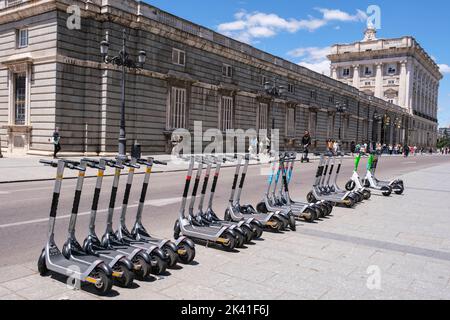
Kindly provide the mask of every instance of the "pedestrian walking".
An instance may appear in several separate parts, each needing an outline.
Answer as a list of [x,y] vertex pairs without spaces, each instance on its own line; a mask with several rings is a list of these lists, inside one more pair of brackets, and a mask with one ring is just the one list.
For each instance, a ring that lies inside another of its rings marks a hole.
[[350,147],[352,156],[354,156],[354,155],[356,151],[356,145],[355,141],[352,141]]
[[404,149],[403,147],[405,157],[408,158],[410,153],[410,148],[406,143],[404,147]]
[[309,147],[311,146],[312,140],[311,136],[309,131],[305,131],[305,133],[302,139],[302,143],[304,150],[304,157],[303,159],[308,161],[309,157]]
[[57,127],[54,132],[52,138],[52,142],[54,145],[54,151],[53,158],[55,159],[57,158],[57,154],[61,151],[61,137],[59,132],[59,128]]

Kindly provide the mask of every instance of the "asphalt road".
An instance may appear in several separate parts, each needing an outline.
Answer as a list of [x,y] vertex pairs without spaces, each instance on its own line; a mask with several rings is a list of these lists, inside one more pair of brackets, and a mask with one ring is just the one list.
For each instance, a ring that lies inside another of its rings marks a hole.
[[[53,182],[32,182],[28,183],[6,184],[0,185],[0,267],[36,261],[45,243],[48,229],[48,216],[53,186]],[[144,214],[144,223],[152,233],[158,236],[171,238],[173,225],[178,216],[180,198],[183,191],[185,172],[153,174]],[[434,156],[419,156],[406,159],[398,157],[382,157],[377,174],[378,178],[395,178],[409,172],[439,165],[450,161],[450,157]],[[65,180],[63,185],[56,229],[56,240],[61,247],[66,236],[76,180]],[[317,163],[297,164],[291,191],[292,198],[303,200],[310,189],[314,179]],[[255,204],[261,199],[266,187],[266,177],[259,166],[250,167],[242,202]],[[86,179],[81,202],[77,227],[77,235],[80,242],[85,238],[89,222],[89,213],[96,179]],[[221,216],[226,208],[234,172],[234,168],[223,168],[221,177],[216,194],[215,209]],[[113,178],[105,178],[97,222],[97,231],[100,236],[105,229],[106,213]],[[136,175],[131,194],[128,215],[128,226],[131,227],[136,210],[144,175]],[[353,160],[345,160],[339,181],[342,186],[352,174]],[[116,208],[121,204],[126,177],[122,177]],[[116,209],[114,222],[118,221],[120,210]],[[361,172],[366,163],[365,159],[361,163]],[[405,181],[407,187],[409,182]]]

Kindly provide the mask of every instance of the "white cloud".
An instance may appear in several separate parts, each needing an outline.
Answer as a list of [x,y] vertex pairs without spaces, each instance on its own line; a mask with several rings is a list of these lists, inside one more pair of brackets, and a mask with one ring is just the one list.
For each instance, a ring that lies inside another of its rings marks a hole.
[[450,73],[450,66],[446,64],[439,64],[440,71],[443,73]]
[[327,57],[331,50],[331,47],[322,47],[324,48],[316,47],[308,47],[304,48],[298,48],[288,52],[288,56],[295,58],[299,58],[300,62],[298,64],[312,70],[325,75],[330,75],[330,62]]
[[345,22],[361,22],[367,19],[365,13],[359,10],[353,15],[343,11],[336,9],[314,8],[323,15],[321,18],[310,16],[305,19],[296,19],[292,18],[288,19],[283,18],[273,13],[269,13],[255,12],[249,13],[243,10],[237,12],[234,16],[234,21],[223,23],[218,26],[218,31],[226,35],[244,42],[251,43],[260,38],[267,38],[276,36],[280,32],[296,33],[300,30],[307,30],[311,32],[323,27],[329,23],[334,21]]

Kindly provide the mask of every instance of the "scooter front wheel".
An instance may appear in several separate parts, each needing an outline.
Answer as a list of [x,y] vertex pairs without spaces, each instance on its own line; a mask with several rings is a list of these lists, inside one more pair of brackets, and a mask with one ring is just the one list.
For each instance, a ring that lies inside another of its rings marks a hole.
[[38,269],[39,273],[41,276],[45,276],[48,272],[49,271],[46,265],[46,260],[45,249],[44,249],[41,254],[38,260]]
[[369,200],[371,197],[371,192],[369,190],[365,190],[364,189],[363,194],[365,200]]
[[314,195],[312,191],[310,192],[309,192],[307,196],[307,200],[309,203],[313,203],[317,202],[317,200]]
[[169,268],[172,268],[176,266],[178,262],[178,255],[170,246],[166,245],[162,248],[169,258],[168,265]]
[[266,202],[261,202],[257,204],[256,208],[259,213],[263,213],[266,214],[268,213],[268,209],[265,203]]
[[355,189],[356,185],[356,184],[353,180],[349,180],[351,181],[348,181],[345,187],[347,191],[353,191]]
[[129,269],[125,263],[121,262],[119,262],[114,269],[114,271],[119,272],[123,275],[119,278],[114,278],[116,284],[120,287],[126,288],[130,288],[132,286],[134,279],[134,275],[133,271]]
[[295,233],[296,229],[296,221],[295,217],[291,214],[289,217],[289,226],[292,232],[293,230]]

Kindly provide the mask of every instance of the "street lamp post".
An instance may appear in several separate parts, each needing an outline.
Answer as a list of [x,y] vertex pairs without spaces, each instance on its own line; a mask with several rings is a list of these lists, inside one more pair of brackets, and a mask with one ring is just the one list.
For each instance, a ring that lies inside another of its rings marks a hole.
[[[273,98],[278,98],[282,96],[285,92],[285,90],[284,86],[278,86],[276,83],[276,79],[272,82],[266,82],[264,85],[265,92]],[[275,128],[275,104],[276,103],[272,102],[272,135]]]
[[342,102],[337,102],[336,105],[336,111],[339,113],[340,117],[339,115],[340,122],[339,127],[339,139],[341,142],[342,138],[342,115],[347,111],[347,107],[346,104],[340,103]]
[[125,104],[126,96],[126,71],[132,69],[137,70],[143,68],[146,60],[146,52],[142,50],[139,53],[137,62],[131,59],[126,49],[126,30],[123,28],[122,37],[122,48],[118,55],[112,57],[108,56],[109,47],[110,47],[108,36],[100,45],[100,49],[103,60],[106,64],[110,64],[121,67],[121,107],[120,130],[118,142],[119,142],[119,158],[126,158],[126,146],[127,142],[126,135]]

